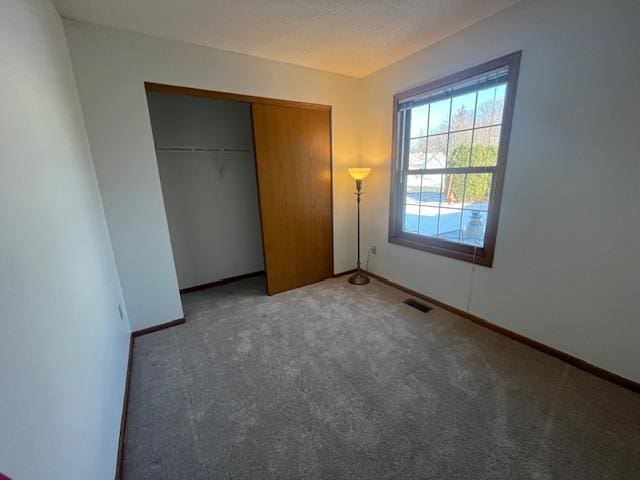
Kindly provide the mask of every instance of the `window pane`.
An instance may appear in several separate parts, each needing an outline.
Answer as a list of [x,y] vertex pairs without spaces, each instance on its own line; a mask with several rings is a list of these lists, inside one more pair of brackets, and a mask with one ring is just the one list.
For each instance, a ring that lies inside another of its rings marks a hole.
[[421,175],[407,175],[405,185],[405,203],[408,204],[419,205],[420,200],[421,180]]
[[447,167],[452,168],[469,167],[471,149],[472,135],[472,131],[465,131],[463,132],[452,133],[449,138],[448,156]]
[[462,208],[465,184],[465,174],[448,174],[444,176],[443,183],[442,206],[457,208]]
[[439,211],[439,207],[426,207],[422,206],[420,212],[419,234],[423,235],[436,237],[437,233]]
[[422,185],[420,197],[418,232],[423,235],[437,235],[438,213],[441,195],[442,181],[443,175],[439,174],[422,175]]
[[418,233],[419,205],[405,205],[403,228],[404,232],[414,233]]
[[484,239],[488,213],[475,210],[463,210],[462,229],[462,242],[473,246],[482,247],[484,246]]
[[447,99],[430,104],[429,125],[429,135],[432,135],[447,132],[449,127],[449,122],[451,99]]
[[421,186],[421,175],[407,175],[405,178],[405,200],[403,226],[403,230],[407,232],[414,233],[418,233],[419,210],[419,206]]
[[451,241],[458,242],[460,241],[460,231],[462,215],[462,209],[442,208],[440,210],[438,230],[438,238]]
[[438,174],[422,175],[422,191],[420,201],[423,206],[433,206],[438,207],[441,202],[442,180],[444,175]]
[[411,125],[410,134],[411,138],[413,138],[427,135],[427,126],[429,111],[429,105],[424,105],[411,109]]
[[420,213],[419,233],[423,235],[435,236],[437,231],[439,208],[441,196],[442,180],[443,175],[437,174],[435,175],[424,175],[422,182],[422,189]]
[[488,127],[474,130],[473,145],[471,162],[471,166],[495,166],[497,162],[498,151],[501,127]]
[[492,177],[492,173],[480,173],[478,174],[467,174],[466,179],[464,203],[464,208],[468,210],[477,210],[488,211],[489,202]]
[[473,125],[475,111],[476,91],[465,95],[457,96],[452,99],[451,116],[451,131],[466,129],[471,129]]
[[427,142],[427,155],[426,168],[444,168],[446,164],[447,141],[448,135],[444,133],[443,135],[439,135],[428,137]]
[[506,91],[506,83],[496,87],[496,96],[494,106],[492,121],[493,125],[502,123]]
[[478,99],[476,115],[476,121],[475,126],[477,127],[500,124],[502,120],[502,112],[504,107],[504,103],[506,90],[506,85],[504,84],[497,87],[481,90],[478,93]]
[[409,170],[420,169],[425,169],[426,151],[426,138],[420,138],[416,139],[410,140],[409,163],[408,168]]

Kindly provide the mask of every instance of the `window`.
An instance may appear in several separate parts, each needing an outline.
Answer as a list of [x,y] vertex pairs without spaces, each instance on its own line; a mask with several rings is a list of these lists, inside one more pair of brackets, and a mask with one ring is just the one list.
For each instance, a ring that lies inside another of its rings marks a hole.
[[492,265],[507,151],[520,57],[520,51],[512,54],[410,90],[394,95],[394,160],[391,191],[390,226],[390,242],[488,266]]

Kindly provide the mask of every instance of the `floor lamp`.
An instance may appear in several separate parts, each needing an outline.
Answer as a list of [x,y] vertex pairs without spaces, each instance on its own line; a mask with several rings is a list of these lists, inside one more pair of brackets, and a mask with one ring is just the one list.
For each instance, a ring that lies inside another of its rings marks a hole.
[[370,172],[371,168],[348,168],[349,173],[356,182],[356,187],[357,191],[355,193],[357,201],[357,270],[349,279],[349,283],[356,285],[362,285],[370,283],[369,277],[361,270],[360,253],[360,213],[361,191],[362,183],[363,179],[367,177]]

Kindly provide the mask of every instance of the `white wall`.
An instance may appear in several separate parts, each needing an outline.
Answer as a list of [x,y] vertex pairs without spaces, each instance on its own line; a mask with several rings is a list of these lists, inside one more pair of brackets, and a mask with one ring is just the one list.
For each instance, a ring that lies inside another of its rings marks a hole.
[[248,56],[68,21],[65,26],[90,141],[119,273],[133,328],[139,329],[183,317],[163,204],[143,82],[147,81],[277,98],[328,104],[333,105],[334,216],[335,272],[352,268],[355,253],[353,185],[345,169],[357,162],[358,148],[357,124],[358,114],[356,99],[359,83],[356,79]]
[[0,0],[0,50],[2,105],[0,114],[0,354],[0,471],[16,479],[112,479],[114,475],[129,337],[128,320],[119,318],[118,305],[123,303],[61,21],[49,0]]
[[148,99],[154,140],[157,147],[189,147],[243,150],[235,152],[193,153],[158,151],[157,157],[162,190],[179,286],[182,289],[264,269],[252,133],[250,105],[246,103],[215,100],[205,98],[149,92]]
[[470,67],[516,50],[523,52],[493,269],[476,267],[470,307],[471,313],[634,380],[640,381],[640,305],[638,301],[640,258],[636,251],[640,230],[640,163],[638,159],[637,131],[640,106],[640,50],[638,46],[639,2],[632,0],[604,2],[598,0],[524,1],[363,79],[362,113],[363,157],[374,169],[367,181],[364,202],[364,245],[378,244],[378,256],[372,257],[371,270],[406,286],[465,310],[471,285],[471,264],[388,243],[389,173],[391,143],[392,95],[409,87]]

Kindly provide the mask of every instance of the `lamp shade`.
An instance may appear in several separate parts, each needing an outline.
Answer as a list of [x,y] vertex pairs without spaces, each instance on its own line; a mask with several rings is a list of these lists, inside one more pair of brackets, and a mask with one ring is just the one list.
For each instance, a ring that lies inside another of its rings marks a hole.
[[362,180],[366,178],[370,172],[371,168],[349,168],[348,170],[353,179],[358,180]]

